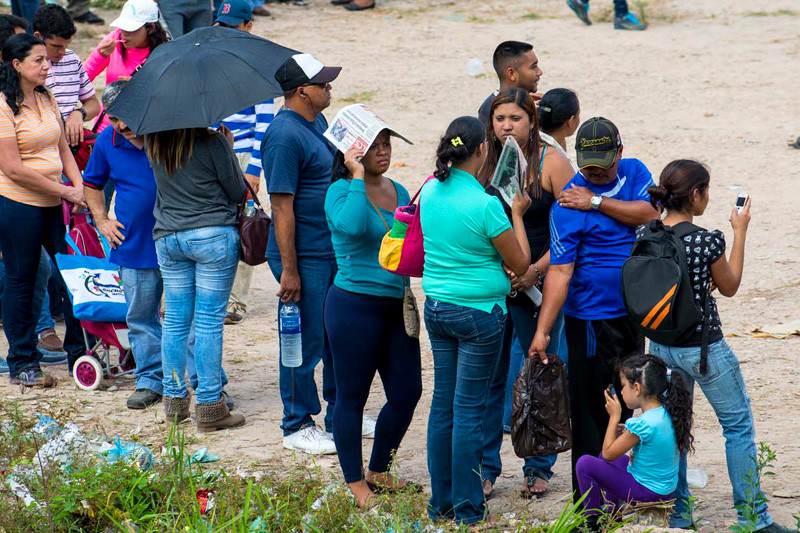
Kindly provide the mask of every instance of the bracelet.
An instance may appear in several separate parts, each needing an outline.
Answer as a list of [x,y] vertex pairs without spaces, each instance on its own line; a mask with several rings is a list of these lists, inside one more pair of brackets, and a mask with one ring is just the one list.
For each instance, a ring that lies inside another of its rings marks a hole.
[[542,285],[544,280],[544,276],[540,270],[534,265],[533,264],[533,269],[537,276],[536,286],[540,286]]

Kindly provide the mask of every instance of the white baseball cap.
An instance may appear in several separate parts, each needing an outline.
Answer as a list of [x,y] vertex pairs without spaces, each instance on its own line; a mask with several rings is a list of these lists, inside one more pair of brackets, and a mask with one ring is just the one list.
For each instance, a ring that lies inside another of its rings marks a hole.
[[135,31],[148,23],[154,23],[159,21],[159,10],[157,4],[152,0],[127,0],[123,6],[119,17],[114,20],[109,26],[118,28],[124,31]]

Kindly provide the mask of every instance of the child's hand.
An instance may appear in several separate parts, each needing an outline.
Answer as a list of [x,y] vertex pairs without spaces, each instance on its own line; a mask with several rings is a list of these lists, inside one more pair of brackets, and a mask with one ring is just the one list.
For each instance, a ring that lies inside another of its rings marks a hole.
[[611,419],[616,421],[620,420],[622,408],[620,403],[616,395],[611,395],[609,389],[604,390],[605,402],[605,408]]

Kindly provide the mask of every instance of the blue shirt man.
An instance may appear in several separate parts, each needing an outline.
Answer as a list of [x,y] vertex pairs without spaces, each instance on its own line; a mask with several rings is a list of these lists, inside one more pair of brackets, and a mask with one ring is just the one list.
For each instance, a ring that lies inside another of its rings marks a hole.
[[[550,331],[563,305],[568,353],[569,389],[573,438],[572,465],[574,494],[580,495],[574,466],[581,455],[599,456],[609,418],[603,407],[603,391],[613,383],[617,391],[621,390],[615,364],[621,359],[644,349],[643,339],[628,319],[623,301],[620,281],[622,264],[629,255],[635,239],[635,228],[659,216],[649,202],[648,189],[653,184],[651,175],[643,163],[635,159],[622,159],[623,147],[618,129],[610,120],[599,117],[588,120],[580,127],[576,136],[576,148],[579,171],[561,194],[551,210],[551,263],[544,285],[544,296],[536,333],[529,351],[529,355],[545,360]],[[623,421],[632,414],[625,408]]]
[[267,252],[268,263],[280,287],[279,314],[284,305],[293,302],[299,306],[302,328],[302,365],[296,368],[280,367],[280,389],[285,413],[281,425],[284,433],[283,447],[313,454],[335,454],[335,445],[331,437],[316,426],[312,416],[322,412],[314,376],[314,368],[323,360],[323,397],[328,403],[324,427],[329,434],[332,430],[332,417],[335,400],[335,384],[330,352],[327,346],[323,324],[323,307],[326,294],[335,277],[336,265],[324,208],[325,195],[332,178],[333,148],[323,136],[327,123],[321,113],[330,105],[330,84],[339,74],[341,67],[327,67],[309,54],[296,54],[288,59],[278,70],[275,77],[284,92],[285,108],[279,112],[267,131],[262,149],[264,175],[271,202],[273,219]]

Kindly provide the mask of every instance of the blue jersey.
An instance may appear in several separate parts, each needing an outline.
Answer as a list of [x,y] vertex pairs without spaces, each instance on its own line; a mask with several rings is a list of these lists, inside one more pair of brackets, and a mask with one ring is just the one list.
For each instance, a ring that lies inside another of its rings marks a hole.
[[[615,318],[627,315],[622,295],[621,280],[621,269],[624,262],[629,256],[635,240],[635,228],[625,225],[598,211],[584,211],[562,207],[555,203],[552,208],[550,221],[551,235],[551,265],[574,263],[574,269],[564,310],[565,315],[585,320],[595,320]],[[642,162],[636,159],[622,159],[619,164],[617,178],[609,184],[600,186],[588,182],[579,171],[566,186],[583,186],[602,196],[624,201],[649,201],[648,188],[653,185],[651,173]]]

